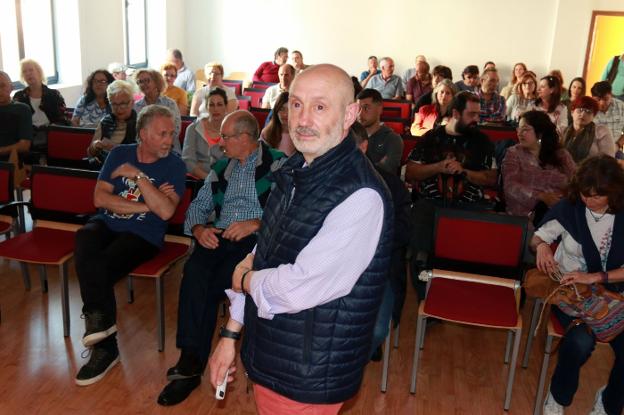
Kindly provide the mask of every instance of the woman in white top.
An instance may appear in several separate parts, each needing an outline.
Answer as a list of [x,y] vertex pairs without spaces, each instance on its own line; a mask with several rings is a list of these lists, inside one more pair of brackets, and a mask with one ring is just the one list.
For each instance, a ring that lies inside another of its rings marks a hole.
[[190,114],[192,116],[197,116],[208,113],[208,109],[206,106],[206,100],[210,91],[217,87],[221,88],[226,92],[228,100],[227,109],[228,113],[238,109],[238,101],[234,89],[223,84],[224,69],[222,65],[216,62],[212,62],[205,65],[204,71],[208,84],[196,91],[192,98]]
[[[624,289],[624,190],[624,171],[613,157],[602,155],[587,159],[579,167],[570,185],[569,196],[550,209],[531,241],[531,247],[537,251],[537,266],[542,272],[563,274],[562,284],[603,284],[607,290],[621,293]],[[564,328],[568,328],[559,348],[557,365],[550,384],[550,390],[545,402],[544,414],[563,414],[564,408],[571,405],[579,383],[580,369],[591,355],[597,338],[585,324],[571,325],[574,318],[564,313],[557,307],[552,308]],[[624,331],[609,342],[615,354],[615,359],[607,385],[599,390],[591,414],[621,414],[624,406]],[[549,245],[561,237],[554,256]]]
[[538,86],[537,93],[538,97],[536,101],[536,109],[547,113],[557,128],[560,134],[562,134],[568,125],[568,111],[566,106],[561,102],[562,86],[558,78],[552,75],[548,75],[540,79]]

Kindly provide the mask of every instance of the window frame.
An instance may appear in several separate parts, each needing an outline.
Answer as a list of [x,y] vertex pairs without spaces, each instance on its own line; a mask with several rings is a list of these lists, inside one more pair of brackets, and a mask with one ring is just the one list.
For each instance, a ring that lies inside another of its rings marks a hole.
[[134,63],[130,62],[130,41],[128,13],[129,0],[122,0],[124,5],[124,55],[125,53],[124,62],[127,67],[134,68],[148,68],[148,31],[147,6],[148,8],[147,0],[137,0],[142,1],[143,5],[144,25],[144,37],[145,41],[144,46],[145,62],[136,62]]

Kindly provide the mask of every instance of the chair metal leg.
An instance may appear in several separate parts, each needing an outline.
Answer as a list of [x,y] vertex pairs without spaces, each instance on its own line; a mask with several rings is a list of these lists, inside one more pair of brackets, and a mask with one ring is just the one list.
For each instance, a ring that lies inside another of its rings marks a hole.
[[399,345],[399,340],[400,324],[397,324],[394,335],[394,348],[397,349],[398,349]]
[[131,275],[129,275],[127,279],[127,284],[128,298],[127,302],[131,305],[134,301],[133,279]]
[[418,344],[420,349],[422,350],[424,347],[424,340],[427,327],[427,317],[425,316],[423,317],[421,317],[423,326],[422,326],[420,338]]
[[542,411],[543,401],[543,396],[545,383],[549,365],[553,340],[553,336],[548,335],[546,339],[546,343],[542,365],[540,372],[538,384],[535,398],[534,409],[534,415],[540,415]]
[[68,284],[67,267],[67,263],[59,265],[59,271],[61,294],[62,307],[63,325],[63,332],[65,337],[69,337],[70,333],[69,303],[68,292]]
[[390,320],[389,325],[389,330],[384,343],[383,365],[381,385],[381,391],[385,393],[387,390],[388,373],[390,352],[391,338],[392,320]]
[[158,332],[158,349],[160,352],[164,351],[165,339],[164,304],[164,280],[162,276],[156,279],[156,308]]
[[541,307],[544,301],[540,298],[536,298],[533,307],[531,317],[531,321],[526,343],[522,365],[523,368],[527,368],[529,363],[531,347],[535,336],[535,330],[537,325]]
[[29,291],[31,290],[31,286],[29,270],[28,264],[24,262],[20,262],[20,266],[22,274],[23,280],[24,285],[26,290]]
[[504,410],[508,411],[510,407],[514,379],[517,361],[522,330],[518,329],[514,334],[513,350],[509,370],[504,406]]
[[[17,228],[19,233],[25,233],[26,228],[25,219],[25,210],[24,206],[18,206],[18,226]],[[16,200],[20,202],[24,201],[23,200],[23,191],[21,188],[17,188],[19,189],[16,189]]]
[[417,374],[419,359],[420,351],[423,346],[424,338],[424,334],[426,322],[426,316],[419,316],[417,320],[417,327],[415,339],[415,343],[413,361],[411,378],[410,393],[415,394],[416,392],[416,386]]
[[507,337],[505,349],[504,363],[507,364],[509,363],[509,359],[511,351],[512,338],[513,332],[512,330],[508,330],[507,335]]
[[39,265],[39,269],[40,281],[43,293],[47,293],[48,291],[48,287],[47,270],[45,265]]

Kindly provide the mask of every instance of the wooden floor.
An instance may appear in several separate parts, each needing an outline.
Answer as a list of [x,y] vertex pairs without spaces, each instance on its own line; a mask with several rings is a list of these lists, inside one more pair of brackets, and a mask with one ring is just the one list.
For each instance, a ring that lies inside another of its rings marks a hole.
[[[81,304],[78,286],[72,263],[70,267],[71,337],[63,338],[58,275],[55,269],[49,269],[49,293],[41,293],[37,271],[31,268],[33,287],[31,291],[24,290],[18,264],[0,259],[0,306],[3,314],[0,329],[0,414],[255,414],[253,395],[247,394],[245,381],[240,377],[228,388],[226,401],[216,402],[214,392],[206,380],[183,404],[165,409],[156,404],[156,399],[165,382],[165,371],[176,361],[178,354],[175,344],[177,301],[181,264],[166,280],[166,349],[163,353],[157,352],[154,285],[152,281],[135,279],[135,303],[127,304],[124,281],[117,285],[119,340],[121,362],[100,383],[87,387],[77,387],[73,380],[76,371],[86,360],[80,357],[83,349],[80,341],[84,328],[80,315]],[[507,371],[502,361],[506,334],[500,331],[476,329],[444,323],[433,326],[428,330],[418,378],[418,390],[415,397],[408,392],[415,333],[415,295],[410,286],[401,326],[399,348],[391,351],[389,390],[384,394],[380,392],[381,363],[372,362],[368,365],[360,394],[344,406],[341,414],[501,414]],[[606,382],[612,359],[609,347],[600,347],[583,370],[581,385],[573,406],[566,414],[588,414],[597,388]],[[529,369],[517,369],[510,414],[531,414],[544,340],[542,334],[534,344]],[[524,350],[526,335],[524,332],[520,352]],[[529,306],[522,312],[527,323]]]

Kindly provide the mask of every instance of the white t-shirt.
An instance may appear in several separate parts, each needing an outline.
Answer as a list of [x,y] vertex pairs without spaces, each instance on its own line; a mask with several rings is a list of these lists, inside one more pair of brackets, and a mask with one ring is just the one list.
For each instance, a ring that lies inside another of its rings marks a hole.
[[49,125],[50,122],[47,116],[40,108],[41,102],[41,98],[34,98],[30,97],[30,103],[34,111],[32,118],[32,124],[37,127]]

